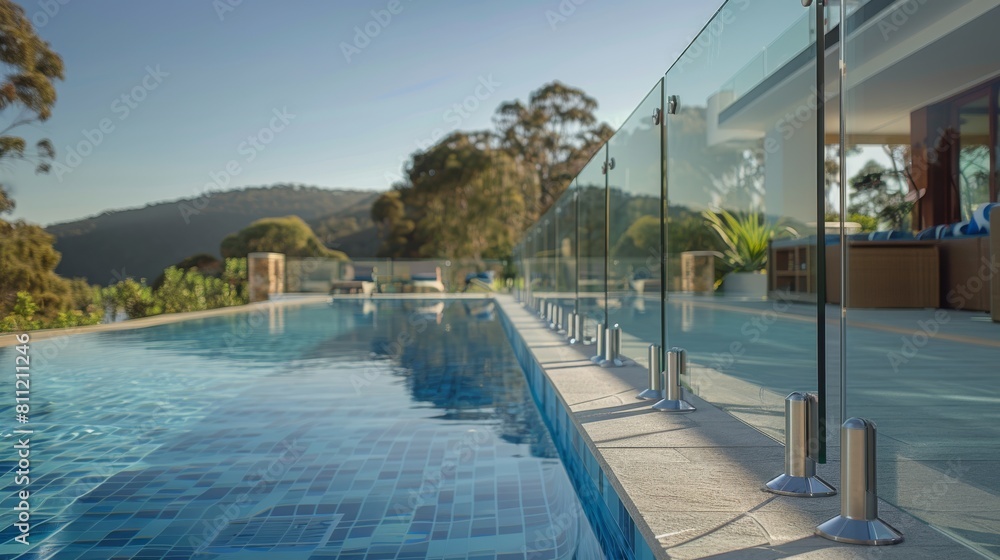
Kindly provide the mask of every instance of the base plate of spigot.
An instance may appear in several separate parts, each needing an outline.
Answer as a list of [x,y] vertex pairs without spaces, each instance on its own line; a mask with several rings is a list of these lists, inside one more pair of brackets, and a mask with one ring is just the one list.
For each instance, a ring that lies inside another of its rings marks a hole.
[[661,390],[646,389],[638,394],[636,397],[637,399],[648,400],[662,400],[663,396],[663,391]]
[[683,400],[671,400],[663,399],[651,406],[651,408],[662,411],[669,412],[691,412],[697,410],[694,406]]
[[823,497],[836,495],[838,491],[818,476],[806,477],[794,476],[783,474],[768,482],[762,490],[779,495],[801,497]]
[[868,520],[850,519],[839,515],[819,525],[816,529],[817,535],[837,542],[877,546],[898,544],[904,540],[900,532],[880,519]]
[[600,360],[599,365],[604,368],[617,367],[621,367],[625,365],[625,361],[620,358],[616,358],[612,360],[604,359]]

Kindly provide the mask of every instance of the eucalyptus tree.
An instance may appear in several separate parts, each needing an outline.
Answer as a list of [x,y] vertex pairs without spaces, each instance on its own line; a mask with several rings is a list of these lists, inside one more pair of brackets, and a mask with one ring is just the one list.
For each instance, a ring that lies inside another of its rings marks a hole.
[[[9,163],[21,160],[32,162],[39,173],[48,172],[55,153],[51,142],[47,139],[39,140],[30,148],[28,141],[14,133],[16,129],[48,120],[56,100],[55,81],[63,79],[63,64],[61,59],[36,33],[23,8],[9,0],[0,0],[0,64],[3,74],[0,84],[0,113],[8,117],[0,126],[0,163]],[[61,256],[53,247],[53,237],[37,226],[18,221],[11,223],[0,219],[0,319],[17,304],[19,291],[39,306],[39,315],[53,317],[71,304],[69,283],[55,274],[54,270]],[[0,214],[11,212],[15,206],[5,185],[0,180]]]
[[[0,0],[0,65],[4,75],[0,83],[0,111],[9,117],[0,126],[0,163],[16,160],[26,160],[35,164],[37,173],[47,173],[50,168],[50,162],[55,156],[53,145],[48,139],[37,140],[32,148],[24,138],[12,133],[15,129],[48,120],[56,101],[55,81],[64,79],[62,59],[36,33],[23,8],[10,0]],[[0,213],[9,212],[14,205],[4,185],[0,183]]]
[[405,179],[373,204],[372,217],[378,226],[383,241],[379,256],[487,259],[501,258],[510,254],[519,234],[530,222],[529,201],[537,197],[538,189],[534,173],[504,150],[498,149],[494,138],[487,132],[454,132],[427,150],[415,154],[407,168]]
[[582,90],[554,81],[532,92],[526,104],[519,100],[502,103],[495,112],[494,121],[501,146],[518,162],[534,170],[539,186],[539,192],[530,209],[535,217],[542,215],[562,193],[589,160],[595,151],[613,135],[614,131],[609,125],[598,121],[594,113],[598,106],[597,101]]

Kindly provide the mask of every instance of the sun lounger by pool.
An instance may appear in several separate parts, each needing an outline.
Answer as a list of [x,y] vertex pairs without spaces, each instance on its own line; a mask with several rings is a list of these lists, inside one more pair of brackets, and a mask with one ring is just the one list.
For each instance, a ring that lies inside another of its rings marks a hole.
[[442,278],[441,268],[431,263],[413,263],[410,267],[410,279],[407,283],[412,292],[445,292],[445,288]]
[[332,281],[329,294],[342,294],[340,293],[371,295],[375,287],[375,277],[373,267],[360,267],[356,269],[351,265],[347,265],[346,270],[345,279]]

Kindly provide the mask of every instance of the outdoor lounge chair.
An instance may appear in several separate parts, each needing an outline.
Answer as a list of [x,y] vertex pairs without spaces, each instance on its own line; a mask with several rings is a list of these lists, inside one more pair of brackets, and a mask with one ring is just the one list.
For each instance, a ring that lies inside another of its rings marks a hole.
[[375,286],[375,280],[374,268],[370,266],[356,268],[352,265],[347,265],[345,272],[345,279],[332,281],[329,294],[337,294],[341,293],[358,294],[358,293],[369,296],[373,293]]
[[413,292],[445,292],[445,288],[442,278],[441,268],[431,263],[413,263],[410,266],[411,275],[408,284]]
[[473,272],[466,274],[465,281],[465,292],[492,292],[495,275],[494,271],[484,271],[482,272]]

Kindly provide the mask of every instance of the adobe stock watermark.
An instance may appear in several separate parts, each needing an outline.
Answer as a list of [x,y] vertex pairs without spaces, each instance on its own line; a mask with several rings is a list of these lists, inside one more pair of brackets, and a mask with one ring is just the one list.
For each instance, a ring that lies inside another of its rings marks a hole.
[[69,4],[72,0],[38,0],[37,4],[40,8],[31,15],[31,21],[37,30],[46,27],[61,11],[61,8]]
[[[417,310],[408,315],[406,328],[396,336],[395,340],[385,345],[383,349],[383,358],[396,359],[402,356],[403,350],[408,346],[416,341],[416,336],[424,332],[431,321],[426,314]],[[361,395],[364,389],[370,386],[389,370],[381,363],[378,356],[372,355],[366,363],[365,371],[361,374],[356,372],[351,374],[350,381],[357,395]]]
[[[442,121],[457,129],[476,112],[482,107],[483,103],[490,99],[503,84],[493,78],[493,73],[485,76],[480,75],[472,92],[460,101],[454,103],[442,112]],[[446,134],[446,128],[438,127],[432,130],[427,137],[415,140],[416,149],[422,152],[427,150],[439,142]],[[388,171],[384,174],[388,187],[397,182],[405,182],[405,178],[400,174],[395,174]],[[399,161],[401,168],[408,162],[408,156],[400,156]]]
[[[502,84],[494,80],[493,75],[489,73],[488,77],[480,76],[472,94],[467,96],[459,102],[454,103],[442,112],[442,120],[457,129],[481,107],[483,102],[488,100]],[[446,130],[440,127],[432,130],[428,137],[414,141],[419,151],[425,151],[432,147],[445,136]]]
[[758,343],[778,320],[780,315],[789,309],[791,305],[791,295],[790,290],[786,288],[777,292],[771,309],[756,314],[741,326],[740,333],[747,338],[747,343],[737,340],[731,342],[724,354],[714,352],[711,357],[710,368],[718,372],[723,372],[732,367],[740,357],[745,354],[749,346]]
[[884,41],[888,41],[890,36],[898,31],[909,22],[910,18],[918,12],[921,6],[927,3],[927,0],[908,0],[905,2],[898,4],[888,17],[880,18],[878,26]]
[[582,508],[574,508],[572,512],[564,511],[551,518],[551,523],[543,530],[538,528],[534,532],[534,538],[525,555],[527,560],[558,557],[554,556],[559,550],[561,542],[569,543],[573,541],[579,533],[579,526],[590,522],[585,518]]
[[680,54],[675,65],[671,68],[669,72],[680,72],[687,66],[693,63],[704,54],[714,49],[719,49],[718,40],[737,20],[737,11],[742,12],[748,9],[751,4],[751,0],[736,0],[728,3],[698,36],[691,40],[687,48]]
[[[51,168],[60,184],[66,174],[71,173],[81,165],[85,158],[89,157],[116,129],[116,122],[110,117],[105,117],[98,122],[96,128],[81,130],[82,139],[74,146],[66,146],[66,155],[63,161],[54,161]],[[170,74],[161,70],[159,64],[155,68],[151,66],[146,66],[146,73],[132,89],[112,101],[109,108],[110,112],[116,116],[119,122],[124,121],[146,100],[151,92],[157,89]]]
[[213,0],[212,5],[220,22],[224,21],[227,14],[234,12],[243,2],[243,0]]
[[568,19],[576,13],[578,7],[584,4],[588,0],[560,0],[554,10],[546,10],[545,15],[547,21],[551,29],[555,30],[559,24],[565,23]]
[[[48,500],[71,503],[90,492],[121,471],[135,464],[135,447],[153,441],[166,425],[165,419],[176,413],[176,409],[168,402],[155,399],[156,403],[150,403],[152,408],[137,421],[122,429],[133,435],[129,441],[116,444],[87,461],[87,470],[80,476],[68,478],[65,486]],[[175,394],[182,395],[192,392],[197,393],[200,388],[198,384],[201,378],[196,376],[178,377],[159,369],[149,367],[132,372],[134,379],[148,379],[150,386],[163,387],[177,387]],[[54,339],[45,340],[47,349],[50,343],[58,343],[56,353],[48,358],[53,359],[73,341],[71,334]],[[53,442],[54,445],[60,445],[64,442]]]
[[[894,372],[898,373],[901,366],[904,366],[918,356],[921,350],[925,348],[940,332],[942,327],[951,321],[951,313],[946,309],[938,309],[930,319],[917,321],[917,328],[910,334],[900,338],[900,349],[887,353],[886,357]],[[955,310],[963,310],[972,298],[990,285],[991,278],[995,278],[1000,270],[1000,264],[996,260],[984,258],[978,272],[948,292],[946,299]]]
[[273,109],[271,118],[267,126],[260,128],[256,133],[249,136],[237,145],[236,152],[243,158],[239,159],[231,159],[219,170],[209,172],[210,181],[204,184],[193,200],[179,204],[178,208],[185,224],[189,224],[192,216],[199,214],[208,206],[210,198],[213,192],[221,191],[228,187],[234,178],[240,175],[244,170],[243,166],[252,163],[274,140],[278,134],[286,129],[297,116],[287,111],[287,107]]
[[475,457],[477,451],[494,440],[493,436],[488,430],[476,429],[469,429],[460,441],[450,445],[442,462],[440,468],[425,476],[417,490],[409,489],[406,503],[396,502],[391,509],[392,516],[403,517],[414,512],[420,507],[435,500],[446,481],[455,479],[460,466],[471,463]]
[[919,510],[926,510],[938,504],[946,496],[953,485],[960,482],[963,475],[972,469],[960,460],[952,459],[946,462],[947,468],[932,485],[916,487],[913,493],[910,506]]
[[362,53],[391,23],[394,17],[400,14],[405,8],[400,0],[389,0],[384,9],[370,11],[370,18],[364,23],[353,28],[354,34],[351,42],[341,41],[339,46],[347,64],[351,64],[354,56]]
[[[259,328],[265,325],[271,326],[272,322],[283,310],[283,303],[277,299],[268,299],[268,300],[254,304],[249,312],[241,313],[236,319],[229,332],[223,333],[222,340],[224,351],[231,354],[244,351],[248,342]],[[305,265],[303,269],[315,270],[318,265]]]
[[[810,86],[807,101],[798,105],[795,109],[787,112],[774,123],[773,130],[786,142],[792,139],[795,134],[809,124],[813,122],[811,130],[815,131],[815,122],[819,107],[819,90],[814,86]],[[782,144],[774,135],[768,135],[764,141],[764,151],[769,154],[775,154],[782,150]],[[837,92],[823,92],[824,105],[837,95]]]
[[295,440],[288,442],[280,442],[283,449],[282,453],[265,468],[261,468],[251,475],[244,477],[244,480],[254,484],[237,496],[235,500],[225,506],[219,505],[220,513],[210,520],[204,520],[201,534],[188,536],[188,544],[195,549],[193,554],[198,555],[205,551],[227,526],[250,511],[250,507],[258,504],[259,500],[253,499],[256,494],[262,494],[268,492],[268,486],[277,483],[306,452],[306,446],[298,446]]

